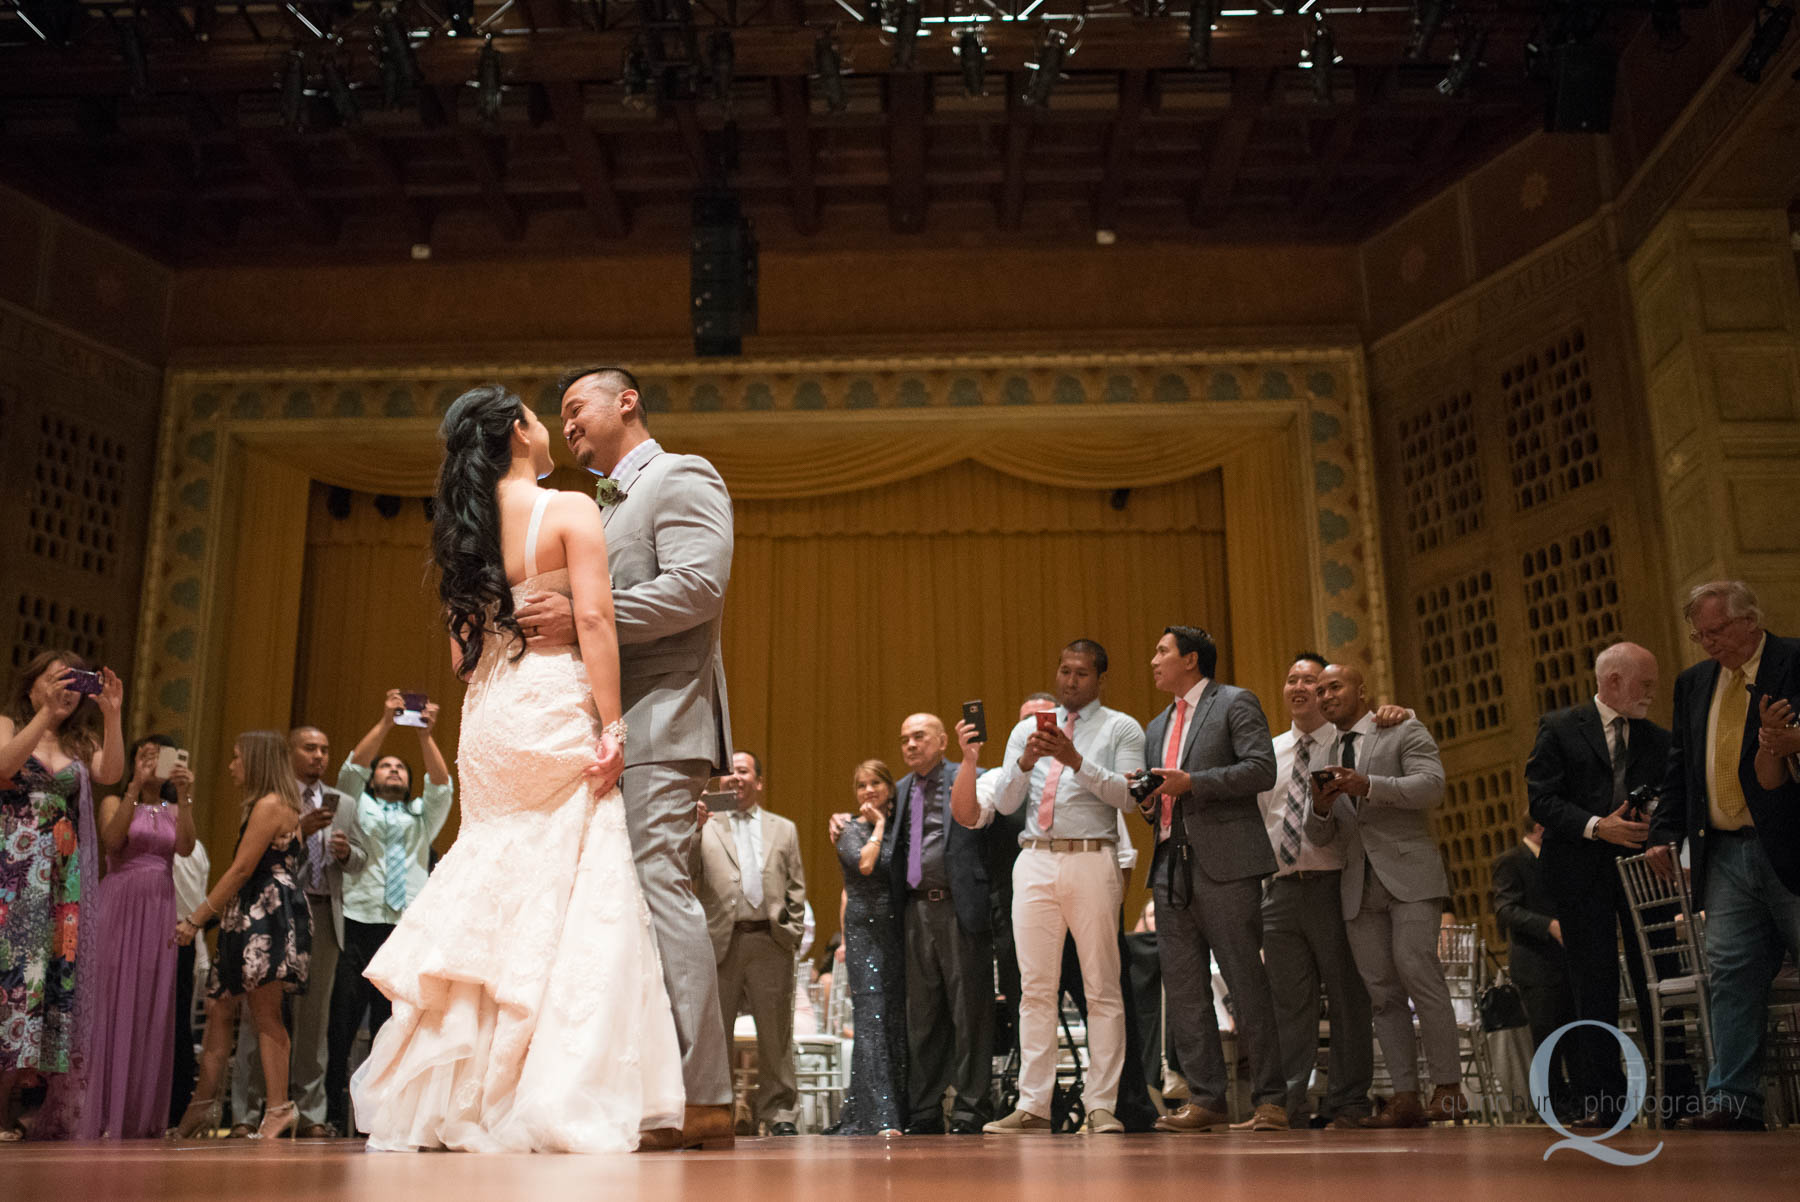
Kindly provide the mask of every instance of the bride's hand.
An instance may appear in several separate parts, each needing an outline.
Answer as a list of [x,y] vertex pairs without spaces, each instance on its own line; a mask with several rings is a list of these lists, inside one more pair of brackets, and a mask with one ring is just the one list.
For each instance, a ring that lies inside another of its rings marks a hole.
[[593,796],[600,797],[609,792],[622,776],[624,765],[623,749],[619,741],[613,734],[603,734],[599,737],[595,760],[584,772]]

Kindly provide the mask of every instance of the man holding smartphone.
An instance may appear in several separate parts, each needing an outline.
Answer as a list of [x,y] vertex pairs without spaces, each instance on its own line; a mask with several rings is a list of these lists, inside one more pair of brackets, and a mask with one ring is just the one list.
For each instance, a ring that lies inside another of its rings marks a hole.
[[1018,1109],[982,1129],[990,1135],[1049,1133],[1057,1062],[1057,1015],[1064,934],[1074,935],[1088,1003],[1090,1064],[1084,1100],[1090,1134],[1117,1134],[1125,1130],[1114,1114],[1126,1047],[1124,1006],[1119,981],[1118,926],[1123,883],[1118,866],[1118,813],[1132,803],[1125,777],[1144,766],[1144,735],[1135,720],[1100,703],[1108,660],[1103,646],[1081,638],[1062,650],[1056,678],[1057,708],[1032,714],[1012,729],[1003,766],[991,775],[993,786],[977,789],[977,814],[957,806],[959,822],[978,828],[1026,806],[1020,853],[1014,867],[1013,928],[1021,975],[1019,1034],[1021,1058]]

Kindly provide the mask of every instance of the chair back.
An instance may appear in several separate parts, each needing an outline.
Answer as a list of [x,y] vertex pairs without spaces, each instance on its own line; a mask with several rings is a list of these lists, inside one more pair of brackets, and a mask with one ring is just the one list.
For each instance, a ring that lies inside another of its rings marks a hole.
[[1439,927],[1439,957],[1451,997],[1456,1000],[1472,1000],[1479,993],[1482,983],[1482,957],[1483,945],[1477,925],[1457,924]]
[[1689,871],[1674,855],[1675,878],[1667,881],[1652,869],[1647,853],[1616,860],[1649,985],[1654,990],[1660,982],[1674,978],[1703,977],[1706,970],[1703,923],[1693,909]]

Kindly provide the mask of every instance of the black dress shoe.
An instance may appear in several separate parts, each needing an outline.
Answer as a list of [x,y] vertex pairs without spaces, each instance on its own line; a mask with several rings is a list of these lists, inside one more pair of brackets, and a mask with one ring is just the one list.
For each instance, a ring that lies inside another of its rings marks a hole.
[[794,1122],[777,1122],[770,1125],[769,1136],[785,1137],[797,1136],[798,1132]]
[[952,1135],[980,1135],[982,1131],[982,1125],[974,1120],[959,1119],[951,1121],[948,1132]]

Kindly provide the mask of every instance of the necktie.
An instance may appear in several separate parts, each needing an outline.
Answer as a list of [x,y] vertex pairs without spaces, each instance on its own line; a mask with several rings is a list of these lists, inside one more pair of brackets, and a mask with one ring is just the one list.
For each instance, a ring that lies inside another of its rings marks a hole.
[[1609,724],[1612,732],[1611,763],[1613,779],[1613,791],[1612,800],[1615,807],[1624,801],[1627,794],[1626,784],[1627,756],[1626,734],[1627,720],[1621,715],[1613,718]]
[[384,899],[387,907],[398,912],[405,909],[408,899],[409,858],[406,846],[406,823],[410,820],[403,803],[384,803],[386,810],[386,835],[384,855]]
[[924,805],[924,788],[922,779],[915,777],[909,800],[909,829],[907,871],[907,882],[909,889],[918,889],[922,880],[922,856]]
[[[309,836],[307,843],[309,891],[316,893],[325,892],[324,880],[327,828],[323,828]],[[303,813],[316,809],[321,805],[320,786],[316,783],[307,787]]]
[[[1037,822],[1040,833],[1049,834],[1054,818],[1055,799],[1065,765],[1059,760],[1053,759],[1047,771],[1037,815]],[[1075,723],[1078,716],[1077,712],[1071,711],[1064,726],[1064,733],[1072,739]]]
[[1297,862],[1301,846],[1301,834],[1304,817],[1304,807],[1309,797],[1307,777],[1312,739],[1307,733],[1298,737],[1285,807],[1283,813],[1279,855],[1283,866],[1291,867]]
[[738,811],[733,814],[734,830],[738,854],[743,893],[747,903],[752,909],[760,910],[763,904],[762,866],[755,849],[753,817],[749,812]]
[[1343,748],[1341,759],[1341,767],[1354,771],[1356,766],[1354,745],[1357,734],[1353,732],[1347,732],[1342,737]]
[[1725,671],[1724,695],[1720,698],[1714,738],[1712,796],[1729,829],[1740,828],[1748,823],[1747,805],[1738,773],[1748,709],[1745,677],[1740,668]]
[[[1163,756],[1162,766],[1169,768],[1179,768],[1188,703],[1185,696],[1177,699],[1175,716],[1170,728],[1168,743]],[[1172,828],[1173,798],[1165,794],[1161,799],[1158,833],[1159,841],[1168,838]]]

